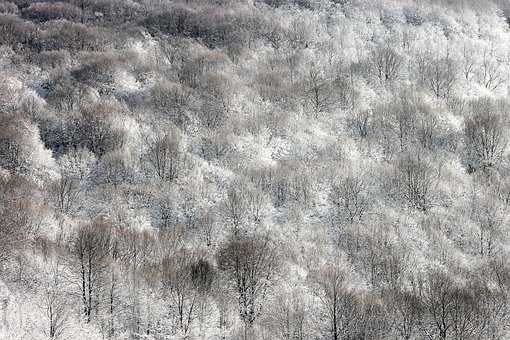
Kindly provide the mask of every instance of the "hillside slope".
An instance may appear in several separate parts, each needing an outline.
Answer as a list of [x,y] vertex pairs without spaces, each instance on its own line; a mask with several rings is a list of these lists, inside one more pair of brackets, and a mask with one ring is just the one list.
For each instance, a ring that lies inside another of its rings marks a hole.
[[0,339],[285,339],[289,340],[326,339],[508,339],[510,316],[509,212],[510,204],[509,154],[510,6],[506,1],[402,0],[68,0],[58,1],[0,0]]

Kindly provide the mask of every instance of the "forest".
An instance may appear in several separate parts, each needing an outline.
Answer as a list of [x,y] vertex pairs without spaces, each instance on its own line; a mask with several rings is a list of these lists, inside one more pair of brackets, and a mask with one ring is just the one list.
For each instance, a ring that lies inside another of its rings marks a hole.
[[510,340],[510,1],[503,0],[0,0],[0,340]]

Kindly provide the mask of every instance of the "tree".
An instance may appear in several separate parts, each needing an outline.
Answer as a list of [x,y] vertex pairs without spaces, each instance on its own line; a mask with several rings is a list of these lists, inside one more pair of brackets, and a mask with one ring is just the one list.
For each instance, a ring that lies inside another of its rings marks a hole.
[[[161,232],[157,241],[153,234],[147,231],[139,231],[128,227],[121,228],[117,227],[115,242],[112,246],[112,255],[120,264],[124,274],[123,276],[127,284],[127,298],[120,300],[115,295],[114,276],[110,276],[108,286],[110,291],[108,305],[110,309],[110,321],[112,316],[111,308],[116,309],[115,301],[112,301],[112,296],[123,307],[122,314],[126,315],[127,323],[127,329],[133,337],[143,332],[142,317],[143,307],[142,301],[144,292],[143,277],[141,274],[149,274],[146,282],[152,285],[159,277],[160,269],[158,259],[162,258],[166,253],[174,250],[174,244],[170,242],[171,238],[166,233]],[[114,268],[110,267],[110,275],[114,274]]]
[[489,339],[496,339],[501,338],[506,331],[506,325],[510,317],[509,303],[510,283],[510,268],[506,259],[506,255],[499,254],[488,261],[485,273],[487,274],[486,280],[488,284],[494,283],[496,287],[483,295],[481,300],[485,310],[486,320],[486,326],[484,332]]
[[101,220],[96,220],[90,223],[79,226],[74,235],[71,251],[72,268],[75,280],[82,302],[83,315],[86,322],[90,323],[92,319],[94,310],[97,310],[99,302],[99,293],[104,283],[104,279],[103,275],[109,264],[111,244],[111,226]]
[[96,166],[97,160],[94,154],[85,148],[81,148],[75,149],[73,148],[59,158],[58,161],[62,178],[67,178],[76,181],[81,184],[83,183],[87,183],[91,178]]
[[505,133],[505,129],[507,123],[499,111],[496,104],[487,99],[482,99],[472,104],[472,115],[465,120],[464,131],[464,137],[468,155],[472,162],[470,165],[473,169],[491,167],[496,166],[501,160],[506,150],[508,139]]
[[85,93],[85,86],[82,85],[76,82],[73,78],[66,74],[58,74],[53,77],[44,84],[43,85],[44,89],[48,91],[47,102],[58,110],[61,111],[74,110],[79,107],[80,107],[86,98]]
[[231,226],[234,233],[236,236],[241,230],[241,228],[246,218],[247,210],[248,202],[247,204],[246,191],[243,185],[239,181],[235,181],[230,187],[227,192],[225,200],[223,204],[223,208],[224,216]]
[[367,138],[372,131],[373,126],[373,113],[369,110],[358,110],[353,113],[353,116],[348,119],[348,123],[353,130],[356,135],[362,138]]
[[103,156],[98,164],[96,171],[96,174],[102,182],[116,187],[124,183],[129,183],[133,179],[132,172],[132,167],[128,162],[127,158],[123,153],[118,150],[114,150],[105,154]]
[[260,223],[265,215],[265,208],[267,196],[260,188],[254,187],[249,187],[246,191],[246,208],[253,222]]
[[202,122],[204,126],[210,129],[215,129],[219,127],[223,124],[226,119],[228,110],[228,106],[227,99],[222,98],[226,98],[226,94],[218,93],[214,93],[208,96],[207,96],[202,99],[202,103],[199,111],[200,115],[199,117]]
[[52,20],[65,19],[70,21],[74,21],[82,17],[82,13],[80,9],[70,4],[62,2],[51,3],[45,2],[40,2],[38,3],[34,3],[27,7],[23,9],[23,16],[33,20],[40,21],[42,22]]
[[432,150],[435,148],[438,135],[439,123],[438,119],[432,110],[428,110],[428,107],[425,107],[425,110],[421,111],[418,116],[418,120],[416,130],[416,136],[417,140],[421,147],[427,150]]
[[277,250],[276,245],[268,236],[234,236],[218,250],[217,256],[218,268],[224,273],[230,284],[237,292],[239,312],[240,317],[244,324],[245,328],[245,339],[247,339],[248,334],[257,318],[263,310],[264,304],[267,296],[267,292],[271,287],[278,272]]
[[156,111],[165,117],[169,118],[176,126],[183,128],[189,121],[189,110],[194,108],[195,102],[191,90],[179,84],[168,82],[162,82],[155,85],[151,90],[152,105]]
[[358,320],[361,316],[359,312],[359,298],[355,292],[348,288],[346,282],[347,278],[346,273],[343,269],[335,265],[330,265],[321,269],[317,276],[317,293],[323,307],[328,325],[328,338],[335,340],[340,340],[346,338],[355,333]]
[[17,14],[19,10],[16,4],[15,4],[11,2],[2,2],[0,5],[0,13],[5,14]]
[[172,189],[162,191],[161,195],[157,197],[156,203],[156,207],[159,213],[160,222],[158,226],[161,230],[169,230],[178,223],[178,216],[179,214],[177,201],[178,203],[180,200],[180,196]]
[[414,132],[416,120],[416,112],[413,101],[405,96],[401,96],[397,101],[395,106],[389,109],[393,109],[392,115],[393,121],[396,131],[398,138],[401,151],[405,150],[407,146],[411,141]]
[[182,167],[183,157],[181,147],[181,135],[176,129],[170,129],[162,133],[154,135],[149,135],[145,137],[146,157],[148,163],[160,180],[167,181],[173,181],[178,177]]
[[23,132],[23,125],[27,123],[22,118],[17,115],[8,115],[8,114],[1,118],[0,119],[0,166],[6,170],[15,171],[20,171],[24,167],[26,167],[23,157],[22,150],[22,143],[21,136]]
[[224,129],[217,130],[206,130],[201,138],[200,143],[200,147],[201,155],[205,160],[212,161],[221,161],[231,154],[234,148],[231,136],[231,131]]
[[77,200],[80,193],[80,184],[78,180],[69,176],[62,174],[60,178],[53,183],[50,187],[50,192],[53,199],[55,203],[56,208],[60,213],[65,214],[73,211],[75,205]]
[[115,76],[116,68],[120,66],[124,61],[118,56],[112,53],[96,53],[88,57],[86,61],[78,68],[71,72],[72,77],[82,86],[88,86],[97,89],[100,95],[104,95],[106,96],[112,94],[115,89]]
[[33,23],[27,22],[18,17],[14,15],[0,14],[0,43],[10,46],[15,50],[20,50],[24,46],[31,46],[36,38],[36,28]]
[[186,250],[182,249],[176,253],[165,257],[161,263],[162,283],[164,291],[164,296],[169,299],[170,305],[170,313],[175,319],[178,328],[183,335],[187,334],[191,331],[193,323],[197,316],[199,308],[200,299],[204,293],[207,293],[211,287],[214,275],[211,265],[204,259],[200,258]]
[[409,291],[402,287],[396,287],[386,292],[383,292],[393,323],[393,327],[400,337],[405,340],[409,340],[413,338],[419,329],[420,322],[422,318],[423,309],[422,302],[416,292],[412,291]]
[[425,158],[417,154],[405,154],[396,163],[395,168],[394,183],[399,193],[400,197],[412,207],[421,211],[427,211],[431,206],[433,202],[433,197],[432,193],[433,185],[436,179],[435,171]]
[[354,338],[363,339],[385,339],[390,328],[387,316],[386,307],[382,303],[381,299],[375,294],[370,293],[361,297],[360,318],[357,322]]
[[97,27],[91,27],[80,23],[76,23],[65,20],[53,20],[45,23],[45,30],[39,32],[36,39],[31,44],[40,51],[63,50],[68,50],[73,52],[82,51],[98,51],[104,49],[107,45],[101,30]]
[[211,211],[204,211],[200,216],[197,222],[197,226],[199,230],[201,238],[204,240],[206,246],[208,247],[212,245],[214,240],[215,235],[216,217],[215,213]]
[[124,142],[125,135],[124,131],[114,125],[114,119],[122,114],[122,109],[116,101],[109,100],[100,102],[84,107],[81,111],[81,115],[76,120],[72,122],[71,131],[72,138],[74,139],[73,143],[75,147],[85,147],[99,157],[122,146]]
[[402,65],[403,61],[402,57],[391,47],[387,45],[377,46],[371,53],[369,59],[369,64],[372,70],[381,80],[386,81],[390,81],[396,79]]
[[439,122],[434,111],[416,92],[403,91],[397,94],[388,104],[381,105],[375,108],[373,118],[370,112],[362,113],[354,119],[355,125],[361,136],[366,135],[374,127],[379,129],[375,131],[379,136],[379,141],[388,153],[395,152],[397,148],[401,151],[407,150],[412,146],[420,146],[425,149],[432,150],[435,148],[438,139],[439,129]]
[[479,290],[476,285],[468,286],[461,286],[445,273],[437,271],[433,271],[426,274],[425,279],[419,283],[419,291],[420,297],[423,303],[425,314],[421,322],[421,328],[427,338],[445,340],[451,337],[456,339],[477,338],[485,328],[485,316],[480,303],[484,299],[477,295],[483,292],[483,290]]
[[477,194],[474,192],[472,204],[472,217],[478,228],[478,251],[480,256],[494,256],[498,250],[498,244],[505,242],[505,234],[503,229],[506,219],[506,208],[493,196],[491,192]]
[[56,339],[61,337],[65,331],[68,325],[69,311],[68,297],[64,289],[64,282],[65,278],[64,269],[57,258],[54,262],[50,263],[48,268],[43,271],[42,294],[42,299],[39,304],[46,322],[47,326],[44,332],[50,339]]
[[437,339],[446,340],[449,333],[453,327],[452,318],[452,314],[454,309],[453,290],[454,282],[445,273],[437,272],[427,273],[425,280],[421,283],[420,290],[420,294],[425,310],[427,314],[427,318],[422,323],[422,330],[429,339],[434,339],[437,335]]
[[0,279],[0,303],[1,301],[0,310],[0,330],[4,331],[5,332],[9,331],[9,324],[7,316],[8,314],[8,309],[10,301],[10,292],[9,290],[4,283]]
[[313,179],[310,175],[311,167],[307,164],[307,160],[302,161],[290,160],[286,161],[281,161],[278,167],[274,169],[270,169],[268,174],[269,186],[268,190],[269,190],[273,199],[273,205],[276,207],[280,207],[290,202],[297,202],[306,206],[308,206],[312,197]]
[[[429,142],[427,133],[429,133],[427,121],[430,110],[416,94],[404,91],[400,93],[388,104],[377,107],[375,111],[380,142],[387,143],[382,145],[391,153],[397,146],[400,151],[404,151],[416,143],[425,143]],[[398,146],[395,145],[395,139],[397,140]]]
[[304,340],[309,338],[312,333],[308,308],[310,307],[303,299],[304,291],[292,291],[290,296],[288,293],[280,293],[274,297],[279,303],[273,305],[269,309],[266,322],[270,328],[271,334],[278,334],[282,340]]
[[[2,76],[0,79],[1,80],[0,87],[0,110],[2,110],[7,117],[2,117],[1,124],[2,127],[10,125],[14,125],[13,123],[23,117],[22,115],[16,112],[16,111],[20,109],[20,97],[24,96],[23,92],[24,88],[23,83],[16,78],[7,76]],[[10,121],[5,118],[9,118],[14,121],[10,124],[8,123]]]
[[419,58],[423,58],[419,62],[419,71],[421,75],[421,79],[424,86],[429,90],[438,98],[444,99],[448,100],[451,97],[453,89],[457,79],[457,68],[453,59],[448,55],[445,57],[435,57],[428,55]]
[[352,224],[362,222],[363,218],[369,207],[369,199],[366,185],[361,178],[354,176],[348,176],[338,180],[338,181],[332,184],[330,195],[330,199],[334,207],[336,215],[341,220],[347,221],[347,223]]
[[494,50],[483,49],[482,60],[477,71],[478,81],[489,90],[495,90],[502,86],[506,81],[505,74],[503,67],[503,62],[500,57],[496,55]]
[[35,192],[33,185],[25,179],[21,177],[15,176],[4,177],[0,175],[0,219],[1,223],[0,232],[0,269],[4,262],[13,258],[13,253],[23,250],[26,245],[30,244],[37,232],[41,223],[37,206],[29,199]]
[[122,273],[116,260],[115,253],[112,257],[113,260],[107,269],[104,275],[105,276],[104,287],[100,298],[104,305],[104,318],[106,319],[106,323],[105,327],[108,338],[115,338],[119,327],[117,324],[120,317],[125,315],[125,305],[126,303],[125,298],[122,294],[126,288],[124,283],[122,280]]
[[305,80],[305,89],[306,101],[311,104],[315,117],[318,117],[319,113],[329,111],[337,101],[331,81],[326,75],[324,70],[313,64],[308,67],[308,71]]
[[484,300],[487,293],[485,287],[481,286],[475,281],[469,285],[462,287],[457,287],[452,294],[453,298],[452,321],[452,331],[454,338],[459,339],[477,338],[481,335],[486,325],[486,319],[488,316],[482,305],[482,301]]
[[468,46],[465,42],[462,47],[463,65],[462,71],[463,70],[464,77],[468,82],[472,78],[475,72],[476,66],[476,59],[477,55],[476,54],[476,49],[472,46]]

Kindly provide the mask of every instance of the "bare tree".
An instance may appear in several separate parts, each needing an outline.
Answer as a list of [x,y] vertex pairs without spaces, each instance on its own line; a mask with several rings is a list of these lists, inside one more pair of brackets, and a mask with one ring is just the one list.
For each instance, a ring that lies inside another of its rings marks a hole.
[[0,231],[0,267],[1,269],[3,262],[13,258],[13,253],[22,249],[31,242],[39,229],[40,221],[37,207],[27,198],[34,194],[33,187],[29,182],[20,177],[13,176],[8,178],[0,177],[0,221],[2,221]]
[[482,295],[476,295],[483,293],[476,284],[470,286],[463,285],[455,281],[445,273],[437,271],[433,271],[426,274],[425,280],[421,280],[419,284],[420,297],[423,304],[425,315],[422,317],[420,326],[425,336],[429,339],[438,339],[445,340],[450,338],[461,339],[476,338],[482,334],[486,325],[486,315],[481,307]]
[[469,285],[454,288],[452,293],[453,301],[453,306],[451,315],[452,323],[452,332],[455,339],[463,339],[476,338],[480,336],[485,328],[487,315],[481,303],[484,299],[484,295],[487,293],[485,287],[477,285],[477,282],[474,282]]
[[432,339],[436,339],[446,340],[453,326],[452,315],[454,308],[454,302],[452,294],[452,288],[454,284],[453,280],[444,273],[436,272],[429,273],[424,280],[420,283],[420,296],[423,302],[423,305],[427,315],[421,323],[421,328],[427,338]]
[[493,49],[489,50],[485,48],[482,55],[482,61],[478,69],[478,81],[489,90],[495,90],[502,86],[506,82],[505,73],[503,69],[503,61],[498,57]]
[[377,46],[371,53],[369,59],[369,64],[374,73],[383,81],[390,81],[396,79],[398,76],[399,71],[403,62],[402,58],[393,48],[388,45],[384,45],[382,46]]
[[232,81],[228,78],[212,72],[206,75],[204,87],[207,91],[207,93],[202,99],[201,109],[199,114],[199,118],[206,127],[210,129],[215,129],[221,126],[227,118],[230,109],[232,96],[235,90],[233,86]]
[[22,172],[26,167],[26,163],[22,154],[23,144],[22,138],[24,127],[28,122],[19,114],[11,114],[7,113],[0,117],[0,166],[6,170]]
[[315,117],[317,118],[320,113],[329,110],[336,102],[334,94],[334,90],[332,86],[331,81],[325,74],[324,70],[322,70],[317,66],[312,64],[309,68],[305,80],[305,89],[306,99],[312,106]]
[[9,331],[8,313],[8,309],[10,302],[10,292],[9,290],[4,283],[0,279],[0,330],[3,332]]
[[62,178],[67,180],[65,184],[73,186],[69,181],[74,181],[74,184],[82,184],[90,180],[96,165],[97,160],[93,153],[85,148],[81,148],[75,149],[73,148],[60,157],[58,161]]
[[151,93],[153,106],[157,111],[166,117],[170,118],[177,126],[182,127],[189,121],[188,110],[193,107],[194,107],[195,103],[191,90],[179,84],[167,82],[163,82],[155,85],[152,89]]
[[472,165],[476,170],[477,164],[483,168],[495,166],[499,163],[505,152],[508,140],[505,134],[506,121],[500,113],[495,103],[493,103],[488,99],[482,99],[472,104],[473,112],[472,116],[466,119],[464,129],[464,135],[468,154],[476,164]]
[[259,188],[254,187],[247,190],[246,195],[247,210],[251,216],[251,219],[256,223],[260,223],[264,216],[265,212],[265,204],[267,199],[267,195]]
[[75,282],[82,300],[83,316],[88,324],[92,319],[94,310],[97,310],[99,302],[99,293],[104,282],[103,274],[108,266],[110,254],[111,231],[110,226],[106,223],[98,220],[91,223],[80,226],[75,233],[71,250],[72,256],[72,269]]
[[333,340],[340,340],[345,338],[352,334],[357,326],[357,321],[360,316],[358,307],[359,307],[358,297],[352,290],[347,287],[346,281],[347,279],[345,271],[338,267],[333,265],[324,267],[317,276],[317,293],[325,312],[325,317],[328,324],[328,337]]
[[356,135],[362,138],[367,138],[371,132],[372,127],[373,123],[373,114],[371,110],[362,110],[354,112],[352,117],[349,118],[348,122],[350,126],[354,131]]
[[129,183],[132,179],[132,167],[127,158],[122,152],[115,150],[104,155],[98,165],[96,173],[100,179],[104,183],[112,185],[116,187],[124,183]]
[[439,122],[433,111],[425,110],[420,112],[418,119],[416,130],[416,138],[422,148],[429,150],[433,150],[435,146],[436,140],[438,133],[439,126]]
[[182,166],[181,135],[175,130],[170,130],[155,136],[148,136],[145,138],[145,142],[147,150],[146,157],[149,164],[158,177],[162,180],[168,181],[172,181],[176,179]]
[[489,290],[487,294],[482,295],[481,301],[485,310],[486,320],[486,326],[484,332],[488,339],[494,340],[501,338],[506,331],[506,327],[505,326],[510,318],[509,300],[510,294],[510,268],[505,255],[499,254],[489,260],[487,267],[487,278],[488,283],[494,282],[496,289]]
[[266,236],[251,236],[237,237],[235,236],[220,248],[217,254],[218,267],[226,276],[231,284],[237,292],[238,298],[239,315],[245,326],[245,340],[255,321],[262,311],[267,295],[267,291],[271,288],[278,270],[277,251],[276,246],[273,241]]
[[416,121],[416,113],[415,108],[412,102],[405,96],[401,96],[394,107],[389,109],[393,111],[392,114],[393,123],[397,134],[401,151],[405,150],[410,142],[414,132]]
[[53,183],[50,188],[50,192],[55,202],[56,208],[60,213],[65,214],[69,212],[72,212],[80,193],[80,184],[78,180],[69,176],[62,174],[60,178]]
[[118,263],[116,263],[114,259],[108,268],[105,274],[105,281],[101,300],[104,301],[104,307],[106,323],[105,326],[108,338],[115,338],[119,327],[118,322],[119,316],[125,313],[124,307],[125,303],[123,299],[122,292],[126,288],[122,280],[122,275]]
[[124,314],[128,322],[127,327],[132,336],[139,334],[144,331],[142,323],[142,307],[143,281],[140,274],[146,272],[157,267],[157,263],[155,259],[162,257],[175,249],[170,232],[160,230],[159,239],[157,243],[152,233],[145,231],[140,231],[128,228],[122,229],[116,227],[116,236],[114,246],[112,246],[112,256],[121,264],[125,274],[124,279],[127,284],[127,298],[121,301],[115,295],[115,285],[114,268],[110,267],[108,282],[109,298],[108,304],[111,322],[112,313],[111,309],[113,306],[115,314],[116,303],[123,302]]
[[424,86],[433,93],[436,97],[448,100],[452,93],[457,77],[457,68],[453,59],[448,55],[445,57],[434,57],[430,55],[427,55],[419,58],[423,58],[419,62],[419,69],[422,81]]
[[395,184],[400,196],[412,207],[422,211],[428,210],[431,206],[433,202],[433,186],[437,176],[433,168],[423,157],[419,155],[406,154],[400,158],[395,166]]
[[82,16],[81,10],[77,7],[71,4],[59,2],[55,3],[36,3],[32,4],[23,10],[23,14],[27,17],[39,21],[47,21],[52,20],[65,19],[71,21],[75,21]]
[[393,327],[399,336],[403,339],[408,340],[413,338],[419,330],[420,321],[422,317],[423,310],[422,309],[422,303],[417,293],[410,290],[409,291],[402,287],[396,287],[384,293],[387,301],[386,303],[391,316],[390,316],[393,322]]
[[62,337],[67,327],[70,312],[69,309],[68,297],[66,294],[64,287],[65,279],[64,269],[57,257],[54,262],[50,263],[49,267],[43,271],[42,294],[39,306],[45,319],[47,327],[44,332],[50,339],[57,339]]
[[233,145],[230,134],[230,131],[224,130],[216,131],[206,130],[201,138],[201,156],[205,159],[209,161],[218,160],[223,160],[227,156],[233,151]]
[[123,145],[125,136],[123,131],[114,126],[113,121],[115,114],[119,114],[123,110],[116,101],[111,100],[105,101],[86,106],[81,111],[81,115],[73,120],[69,127],[72,133],[74,147],[84,146],[97,155],[102,156],[108,152],[119,148]]
[[269,189],[273,199],[273,203],[276,208],[284,205],[289,202],[297,202],[305,206],[309,205],[312,197],[313,179],[309,176],[311,169],[308,163],[309,160],[302,156],[299,157],[306,159],[299,161],[292,160],[286,161],[282,161],[279,167],[271,171],[270,177],[268,178],[270,185]]
[[203,99],[200,109],[200,119],[205,127],[211,129],[215,129],[219,127],[223,124],[226,119],[228,107],[229,104],[216,97],[213,97],[217,94],[212,95],[204,98]]
[[164,257],[161,263],[162,282],[164,293],[164,297],[168,299],[170,303],[170,313],[174,317],[177,327],[184,336],[189,333],[194,322],[198,315],[200,299],[203,293],[208,291],[211,287],[213,276],[213,272],[211,267],[208,262],[183,249],[169,256]]
[[462,48],[463,62],[463,71],[464,77],[467,81],[471,80],[475,72],[476,66],[476,52],[473,46],[468,46],[466,45],[468,44],[464,43]]
[[361,297],[360,314],[360,318],[357,323],[359,323],[355,329],[355,333],[354,338],[363,339],[385,339],[389,331],[390,327],[389,322],[385,308],[380,298],[377,295],[369,293]]
[[202,212],[201,216],[198,219],[197,224],[198,230],[199,228],[200,235],[204,241],[206,246],[208,247],[212,245],[214,241],[215,236],[216,216],[214,212],[210,211],[205,211],[207,212]]
[[367,278],[371,285],[376,286],[383,286],[389,284],[394,285],[399,276],[402,275],[405,257],[401,255],[405,252],[398,249],[394,249],[385,226],[379,223],[372,223],[363,228],[365,232],[360,234],[359,228],[354,230],[355,235],[349,237],[354,238],[354,243],[351,239],[346,248],[350,257],[354,264],[360,265]]
[[340,179],[331,186],[330,199],[335,208],[335,210],[337,217],[351,224],[362,222],[363,218],[369,207],[369,198],[366,185],[361,178],[354,176],[348,176]]
[[[403,91],[388,104],[377,107],[375,112],[380,138],[380,142],[390,144],[385,147],[392,151],[397,147],[402,151],[407,150],[409,147],[417,142],[424,143],[428,142],[428,137],[427,133],[432,133],[428,130],[428,117],[429,109],[420,99],[416,94]],[[394,146],[396,138],[399,146]]]
[[497,251],[498,242],[499,243],[505,242],[505,238],[503,229],[506,219],[506,209],[498,202],[497,197],[493,197],[491,193],[483,194],[474,193],[472,203],[472,218],[476,223],[479,231],[478,236],[478,244],[479,254],[482,256],[493,256]]
[[311,333],[307,307],[307,303],[303,301],[301,296],[304,292],[294,293],[290,297],[284,293],[280,294],[275,297],[279,303],[275,304],[271,307],[267,316],[267,323],[274,335],[275,334],[279,334],[282,339],[289,340],[303,340],[308,339]]
[[247,208],[246,189],[245,191],[244,185],[237,181],[232,184],[227,192],[227,195],[223,204],[224,215],[226,219],[233,228],[234,234],[238,234],[246,218]]
[[171,189],[166,189],[157,199],[156,206],[159,213],[159,221],[160,219],[159,228],[162,230],[169,230],[180,221],[177,219],[179,218],[178,203],[180,200],[179,196],[176,192]]

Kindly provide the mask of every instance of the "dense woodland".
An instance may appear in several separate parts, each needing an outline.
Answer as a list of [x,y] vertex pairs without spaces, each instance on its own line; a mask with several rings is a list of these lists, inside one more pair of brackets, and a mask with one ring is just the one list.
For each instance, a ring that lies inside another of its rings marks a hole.
[[157,340],[177,339],[246,340],[431,340],[510,339],[510,96],[510,2],[503,0],[15,0],[0,0],[0,339]]

